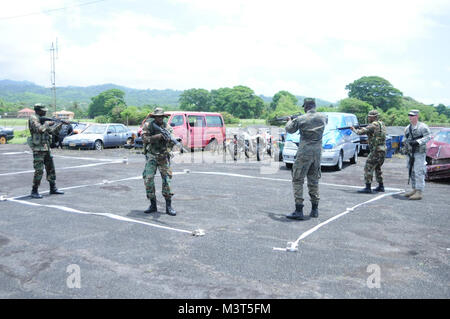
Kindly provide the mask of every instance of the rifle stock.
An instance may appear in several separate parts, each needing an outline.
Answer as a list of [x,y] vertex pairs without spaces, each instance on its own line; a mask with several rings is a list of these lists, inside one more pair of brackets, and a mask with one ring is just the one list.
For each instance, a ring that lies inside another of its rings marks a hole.
[[[369,125],[367,124],[359,124],[361,125],[353,126],[353,127],[357,129],[366,127]],[[352,126],[349,126],[345,127],[341,127],[337,129],[339,130],[344,130],[352,128],[350,127]]]

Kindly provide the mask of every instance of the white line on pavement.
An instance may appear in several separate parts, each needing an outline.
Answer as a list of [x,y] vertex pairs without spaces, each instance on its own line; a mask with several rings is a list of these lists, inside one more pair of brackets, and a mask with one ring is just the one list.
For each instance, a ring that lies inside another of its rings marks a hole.
[[298,251],[298,245],[299,241],[305,238],[327,224],[353,211],[357,208],[361,206],[375,201],[388,196],[399,194],[404,190],[396,192],[388,193],[379,195],[369,200],[346,209],[345,211],[319,224],[305,232],[300,235],[298,239],[294,242],[288,242],[288,248],[280,248],[274,247],[273,250],[282,251]]

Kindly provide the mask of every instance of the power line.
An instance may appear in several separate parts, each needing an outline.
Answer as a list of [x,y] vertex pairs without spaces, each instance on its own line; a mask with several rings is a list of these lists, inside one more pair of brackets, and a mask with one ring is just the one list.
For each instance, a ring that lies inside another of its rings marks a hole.
[[6,17],[0,17],[0,20],[5,20],[18,18],[31,16],[34,15],[44,14],[68,9],[68,8],[79,7],[96,3],[107,1],[108,0],[95,0],[97,1],[92,1],[78,4],[76,5],[68,6],[60,8],[45,10],[38,12],[31,13],[14,16]]

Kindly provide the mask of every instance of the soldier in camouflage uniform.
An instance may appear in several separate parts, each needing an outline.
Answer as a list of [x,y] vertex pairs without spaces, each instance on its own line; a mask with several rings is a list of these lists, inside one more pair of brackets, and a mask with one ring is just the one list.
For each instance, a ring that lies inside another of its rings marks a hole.
[[172,171],[170,165],[170,154],[172,146],[171,141],[165,141],[161,133],[156,132],[152,125],[153,120],[160,128],[164,128],[172,134],[173,134],[173,129],[164,122],[164,117],[168,117],[161,108],[155,108],[154,112],[149,115],[149,119],[144,123],[142,137],[144,149],[144,153],[146,157],[146,164],[143,173],[144,182],[146,190],[146,194],[151,204],[145,213],[157,212],[154,178],[157,168],[159,168],[162,180],[162,193],[166,202],[166,213],[175,217],[176,212],[171,206],[171,198],[173,195],[170,186],[172,175]]
[[295,202],[295,211],[285,217],[292,219],[303,220],[303,203],[304,199],[303,194],[303,187],[305,176],[307,179],[307,184],[312,207],[310,217],[318,217],[319,191],[319,180],[321,176],[321,164],[322,138],[325,127],[328,121],[326,116],[316,112],[315,100],[310,98],[305,98],[303,106],[306,113],[303,115],[293,120],[290,119],[285,128],[288,133],[294,133],[299,130],[300,136],[300,143],[296,155],[296,159],[293,165],[292,172],[292,179]]
[[375,170],[376,179],[378,183],[378,187],[373,190],[377,192],[385,192],[384,188],[382,172],[381,168],[384,162],[386,154],[386,126],[378,119],[379,113],[375,110],[371,110],[368,115],[369,126],[360,129],[350,128],[358,135],[368,135],[369,153],[364,169],[364,178],[366,187],[358,191],[360,193],[372,193],[371,185],[373,178],[373,174]]
[[56,178],[54,162],[50,150],[51,134],[58,134],[62,124],[61,122],[56,124],[50,121],[47,121],[43,124],[40,123],[40,117],[45,115],[48,110],[43,104],[38,103],[34,105],[35,114],[31,115],[28,122],[31,135],[28,139],[27,142],[33,152],[33,164],[35,170],[31,195],[32,198],[43,198],[38,192],[38,188],[42,179],[44,166],[47,174],[47,179],[50,184],[50,194],[64,194],[64,192],[58,190],[55,184]]
[[[410,200],[421,200],[423,197],[423,192],[425,184],[426,164],[426,144],[431,138],[431,132],[428,126],[424,123],[418,121],[419,114],[419,110],[411,110],[408,115],[409,115],[410,124],[405,129],[405,134],[404,132],[405,139],[404,144],[408,155],[407,160],[407,166],[411,173],[412,190],[404,194],[405,197],[409,197]],[[410,166],[412,159],[414,162],[411,168]]]

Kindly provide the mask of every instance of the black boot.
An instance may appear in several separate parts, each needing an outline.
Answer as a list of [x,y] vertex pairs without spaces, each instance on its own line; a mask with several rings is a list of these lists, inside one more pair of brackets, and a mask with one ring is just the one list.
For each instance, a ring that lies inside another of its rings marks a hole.
[[176,216],[176,212],[171,206],[171,199],[166,198],[166,214],[168,214],[172,216]]
[[366,187],[364,189],[358,190],[358,193],[370,193],[368,194],[372,193],[371,186],[371,184],[370,183],[366,183]]
[[56,184],[51,182],[50,185],[50,194],[64,194],[64,192],[57,189],[55,185]]
[[296,204],[295,206],[296,208],[294,212],[288,215],[286,215],[287,218],[292,219],[300,220],[304,220],[303,211],[303,204]]
[[43,198],[42,195],[41,196],[38,192],[38,188],[37,186],[33,186],[32,191],[30,196],[32,197],[30,198],[41,199]]
[[148,209],[143,212],[147,214],[151,213],[156,212],[157,212],[157,204],[156,199],[152,199],[150,200],[151,204]]
[[317,218],[319,214],[318,207],[318,203],[312,203],[312,209],[310,213],[310,217],[315,218]]
[[374,189],[374,191],[379,192],[385,192],[384,186],[383,183],[379,183],[378,187]]

